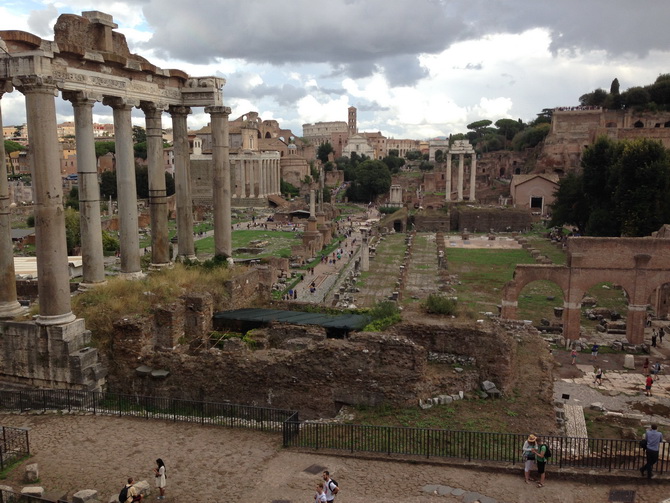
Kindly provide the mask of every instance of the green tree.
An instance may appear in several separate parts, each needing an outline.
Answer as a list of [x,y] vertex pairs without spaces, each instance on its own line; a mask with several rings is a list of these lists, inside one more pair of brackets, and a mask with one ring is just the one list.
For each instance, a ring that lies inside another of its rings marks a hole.
[[649,104],[650,98],[649,92],[643,87],[636,86],[628,89],[623,93],[621,95],[622,102],[625,106],[629,108],[634,107],[643,107]]
[[620,93],[620,86],[619,82],[617,78],[614,78],[611,84],[610,89],[610,94],[613,95],[619,95]]
[[25,150],[25,147],[19,143],[16,142],[11,140],[4,140],[4,146],[6,154],[9,154],[16,151],[21,151]]
[[474,144],[478,138],[479,138],[484,134],[484,130],[489,127],[493,122],[489,120],[479,120],[481,121],[476,121],[467,125],[466,127],[471,130],[471,133],[468,133],[468,139]]
[[389,156],[383,158],[382,160],[387,166],[391,174],[395,174],[399,172],[401,167],[405,164],[405,160],[403,158],[389,155]]
[[78,188],[79,187],[75,186],[70,189],[65,202],[65,208],[72,208],[78,211],[79,207],[79,197]]
[[414,150],[412,151],[408,151],[405,156],[406,160],[413,161],[421,159],[422,155],[420,151],[418,150]]
[[133,145],[134,153],[134,157],[146,160],[147,158],[147,143],[145,142],[140,142]]
[[133,126],[132,129],[133,142],[134,144],[141,143],[146,143],[147,137],[146,133],[146,129],[140,126]]
[[541,123],[525,129],[516,134],[512,141],[512,149],[519,151],[529,148],[532,148],[536,146],[545,139],[549,132],[551,127],[549,123]]
[[68,254],[73,255],[77,247],[81,246],[80,223],[79,212],[72,208],[65,208],[65,215],[66,238]]
[[579,230],[584,229],[587,221],[587,216],[586,212],[587,202],[584,193],[582,176],[574,173],[570,173],[559,182],[559,186],[554,195],[555,199],[552,208],[552,218],[550,222],[550,226],[559,226],[565,224],[575,225]]
[[109,152],[115,153],[115,141],[95,141],[95,150],[96,158],[98,158],[105,155]]
[[318,147],[317,152],[317,157],[324,165],[329,159],[329,154],[334,153],[334,150],[330,142],[325,142]]
[[608,92],[601,88],[599,88],[590,93],[585,94],[579,97],[579,101],[582,106],[603,106],[608,96]]
[[494,125],[498,128],[498,133],[504,137],[506,141],[511,141],[518,132],[524,129],[525,126],[521,120],[516,120],[506,118],[497,120]]
[[108,200],[111,196],[112,199],[117,199],[116,171],[103,171],[100,176],[100,189],[101,197]]
[[280,190],[283,195],[288,198],[297,197],[299,194],[299,189],[288,182],[282,179],[280,181]]
[[389,191],[391,184],[391,174],[387,166],[382,161],[369,159],[359,163],[355,169],[355,178],[347,189],[347,196],[351,201],[366,202],[374,201],[378,196]]

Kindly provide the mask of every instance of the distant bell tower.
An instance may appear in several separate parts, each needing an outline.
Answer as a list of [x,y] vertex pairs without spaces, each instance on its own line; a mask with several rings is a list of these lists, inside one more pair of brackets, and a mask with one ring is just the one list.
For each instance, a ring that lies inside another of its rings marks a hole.
[[348,132],[350,136],[357,134],[357,108],[352,106],[348,108]]

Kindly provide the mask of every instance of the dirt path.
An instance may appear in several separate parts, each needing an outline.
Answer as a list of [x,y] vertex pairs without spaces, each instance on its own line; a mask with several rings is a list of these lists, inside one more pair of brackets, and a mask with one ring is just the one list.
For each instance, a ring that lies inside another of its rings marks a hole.
[[[268,503],[277,500],[293,503],[312,501],[312,486],[324,467],[330,470],[342,488],[339,503],[366,503],[372,501],[418,503],[440,503],[463,502],[463,497],[429,495],[421,490],[425,485],[440,484],[480,493],[499,502],[557,502],[584,503],[607,502],[610,489],[635,490],[637,495],[636,503],[655,503],[670,495],[670,487],[632,478],[619,483],[615,480],[605,484],[581,482],[555,474],[556,469],[549,467],[546,487],[540,489],[523,483],[522,473],[483,472],[475,469],[352,458],[282,450],[279,436],[240,430],[128,418],[48,415],[1,415],[0,424],[31,427],[31,461],[39,464],[41,484],[50,491],[71,492],[87,488],[97,489],[105,502],[117,494],[127,475],[153,483],[151,470],[155,459],[162,456],[168,468],[167,502],[248,503]],[[25,462],[1,483],[18,489]],[[318,474],[306,473],[311,466]],[[146,502],[156,499],[153,493]]]

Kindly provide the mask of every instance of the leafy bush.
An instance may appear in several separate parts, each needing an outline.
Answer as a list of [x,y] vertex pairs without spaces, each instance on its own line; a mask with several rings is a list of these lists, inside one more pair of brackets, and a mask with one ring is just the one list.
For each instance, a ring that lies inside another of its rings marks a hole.
[[457,311],[457,301],[455,298],[437,294],[430,294],[424,303],[424,307],[427,312],[432,314],[449,315],[455,315]]
[[364,329],[364,331],[383,331],[394,324],[401,321],[401,317],[400,310],[395,302],[388,301],[381,301],[369,310],[368,314],[372,320]]

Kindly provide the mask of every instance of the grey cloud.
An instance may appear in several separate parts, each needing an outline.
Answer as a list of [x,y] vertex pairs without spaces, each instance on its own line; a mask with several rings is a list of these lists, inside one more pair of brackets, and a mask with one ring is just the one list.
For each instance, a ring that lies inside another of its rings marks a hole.
[[401,86],[410,86],[428,75],[428,70],[422,66],[416,56],[403,55],[397,57],[384,59],[379,63],[383,68],[386,79],[392,87]]
[[381,112],[390,110],[390,108],[382,106],[375,102],[370,102],[372,103],[358,104],[356,106],[358,111],[363,112]]
[[52,4],[48,4],[43,10],[31,10],[27,22],[29,27],[32,32],[41,37],[52,38],[53,32],[51,26],[58,16],[58,9]]

